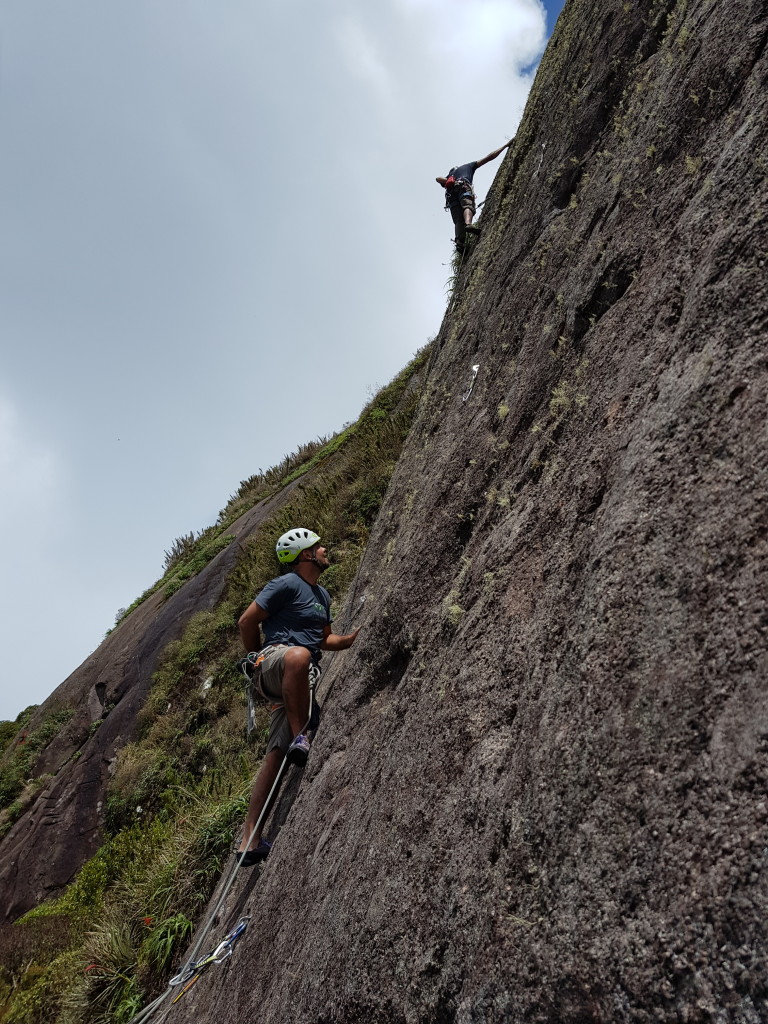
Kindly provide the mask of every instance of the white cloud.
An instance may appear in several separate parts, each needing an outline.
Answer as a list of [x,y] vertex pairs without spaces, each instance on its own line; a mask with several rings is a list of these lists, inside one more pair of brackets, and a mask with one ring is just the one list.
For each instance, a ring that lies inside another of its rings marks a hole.
[[454,74],[448,81],[457,89],[474,73],[481,72],[485,75],[497,68],[513,72],[530,63],[540,54],[545,41],[546,13],[541,0],[393,0],[410,17],[418,16],[429,29],[425,41],[427,46],[456,61]]
[[391,109],[395,91],[392,77],[381,55],[379,47],[370,34],[357,19],[347,16],[338,23],[336,31],[337,39],[348,69],[353,76],[368,85],[385,109]]
[[60,464],[55,452],[34,440],[20,420],[14,406],[0,395],[0,492],[4,496],[0,508],[0,528],[6,536],[9,530],[29,528],[32,523],[38,528],[54,521],[54,510],[61,487]]

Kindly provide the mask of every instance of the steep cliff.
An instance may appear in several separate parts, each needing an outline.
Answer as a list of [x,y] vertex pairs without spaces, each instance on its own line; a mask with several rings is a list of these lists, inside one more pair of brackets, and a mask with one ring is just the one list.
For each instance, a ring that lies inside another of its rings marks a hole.
[[[366,548],[353,593],[366,596],[354,649],[329,659],[321,690],[326,712],[306,770],[295,773],[275,817],[276,845],[264,868],[242,873],[227,905],[252,917],[231,961],[211,971],[171,1010],[175,1021],[332,1022],[756,1022],[768,1020],[766,951],[768,726],[766,703],[766,452],[766,136],[768,11],[760,0],[605,0],[568,0],[536,79],[523,121],[486,202],[480,240],[459,267],[453,300],[431,353],[418,411]],[[15,905],[29,906],[45,884],[39,871],[26,890],[14,881]],[[218,597],[203,577],[199,593],[214,604]],[[20,831],[3,841],[17,851]]]
[[[569,0],[544,58],[516,142],[493,185],[478,246],[460,270],[456,298],[438,336],[422,404],[367,550],[358,588],[367,595],[359,644],[336,659],[326,679],[327,713],[291,812],[246,905],[253,918],[230,966],[205,978],[175,1010],[176,1020],[241,1019],[263,1022],[768,1021],[766,950],[768,712],[766,708],[766,200],[766,7],[755,0],[604,3]],[[470,396],[471,366],[480,365]]]

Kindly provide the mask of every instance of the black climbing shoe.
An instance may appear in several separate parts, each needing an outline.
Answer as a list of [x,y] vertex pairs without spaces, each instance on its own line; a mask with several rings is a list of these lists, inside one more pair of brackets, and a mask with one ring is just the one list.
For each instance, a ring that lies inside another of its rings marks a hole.
[[298,734],[289,747],[286,755],[289,763],[302,768],[306,764],[310,750],[310,742],[308,738],[305,734]]
[[262,838],[255,849],[247,851],[244,855],[240,852],[236,852],[236,857],[242,858],[239,864],[240,867],[250,867],[262,861],[266,860],[271,850],[271,843]]

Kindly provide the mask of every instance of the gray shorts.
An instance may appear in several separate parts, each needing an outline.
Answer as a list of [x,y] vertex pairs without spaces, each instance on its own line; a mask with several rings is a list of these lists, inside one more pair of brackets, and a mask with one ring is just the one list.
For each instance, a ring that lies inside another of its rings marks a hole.
[[476,212],[476,205],[474,192],[470,190],[466,190],[456,196],[452,196],[449,202],[449,207],[454,223],[463,222],[463,211],[469,208],[473,217]]
[[466,209],[470,209],[473,215],[476,213],[476,206],[475,197],[473,192],[466,192],[459,198],[459,205],[462,211]]
[[286,752],[293,738],[282,700],[282,684],[285,652],[291,648],[287,645],[274,645],[265,650],[259,662],[259,687],[270,706],[270,725],[267,746],[267,753],[276,748]]
[[[287,718],[282,697],[282,686],[285,653],[292,645],[273,645],[264,650],[257,662],[257,671],[254,677],[254,686],[257,692],[270,705],[270,723],[266,753],[277,748],[285,753],[292,742],[293,736]],[[308,728],[313,732],[319,724],[320,707],[315,699],[312,703],[312,716]],[[309,669],[310,681],[316,684],[320,676],[319,666],[312,662]]]

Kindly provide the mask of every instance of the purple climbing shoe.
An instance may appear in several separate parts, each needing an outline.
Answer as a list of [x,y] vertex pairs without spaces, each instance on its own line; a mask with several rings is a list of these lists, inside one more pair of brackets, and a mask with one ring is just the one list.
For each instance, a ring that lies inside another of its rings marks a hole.
[[310,750],[310,742],[305,734],[298,734],[295,738],[288,749],[287,758],[289,763],[302,767],[306,764]]

